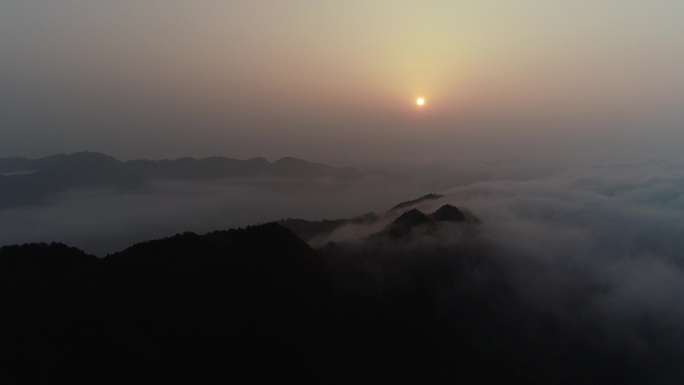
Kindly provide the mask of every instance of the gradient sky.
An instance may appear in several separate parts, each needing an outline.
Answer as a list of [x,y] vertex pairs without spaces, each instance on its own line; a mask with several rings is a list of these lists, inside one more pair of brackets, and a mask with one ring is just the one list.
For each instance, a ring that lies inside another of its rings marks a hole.
[[[101,151],[123,159],[219,155],[239,158],[295,156],[317,161],[344,163],[375,160],[446,158],[458,155],[583,154],[658,154],[677,151],[684,146],[684,2],[677,0],[633,1],[560,1],[554,0],[484,1],[424,0],[327,1],[35,0],[3,0],[0,4],[0,156],[42,156],[60,152]],[[418,95],[428,100],[424,109],[414,106]]]

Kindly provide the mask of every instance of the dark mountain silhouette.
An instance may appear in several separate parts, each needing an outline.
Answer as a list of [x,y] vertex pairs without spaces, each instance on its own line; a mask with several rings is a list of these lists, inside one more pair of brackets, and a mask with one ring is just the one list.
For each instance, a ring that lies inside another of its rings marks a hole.
[[[480,220],[468,212],[463,212],[454,206],[448,204],[442,206],[435,212],[429,215],[424,214],[416,209],[406,211],[393,221],[380,235],[387,235],[395,237],[402,237],[408,235],[415,226],[423,225],[435,229],[434,223],[443,221],[456,222],[467,222],[471,224],[478,224]],[[363,225],[377,222],[381,218],[378,214],[370,212],[352,219],[337,219],[333,220],[325,219],[321,221],[312,221],[299,218],[287,218],[279,220],[278,223],[288,228],[304,240],[310,241],[318,237],[329,235],[340,227],[349,224]],[[427,201],[436,200],[443,197],[442,195],[431,193],[416,199],[406,201],[396,205],[388,211],[389,215]]]
[[320,221],[312,221],[299,218],[286,218],[278,221],[277,223],[291,230],[292,231],[304,240],[311,240],[319,236],[327,235],[342,226],[350,222],[350,220],[345,219],[329,220],[325,219]]
[[97,153],[84,152],[67,155],[56,155],[38,159],[10,158],[0,159],[0,208],[13,206],[46,203],[57,194],[64,191],[95,187],[134,188],[153,180],[217,180],[230,178],[271,177],[294,179],[312,179],[322,177],[331,177],[347,180],[360,177],[361,173],[353,168],[338,168],[291,158],[284,158],[272,163],[262,158],[244,160],[216,157],[202,159],[184,158],[173,160],[136,160],[121,162],[112,157]]
[[374,223],[379,220],[379,216],[376,213],[372,212],[368,212],[351,220],[351,223],[358,224],[370,224]]
[[406,236],[415,228],[419,226],[424,226],[429,227],[430,230],[434,229],[434,223],[429,216],[416,209],[411,209],[401,215],[389,225],[387,227],[382,233],[396,238]]
[[425,231],[430,232],[435,231],[441,222],[464,223],[471,225],[479,224],[479,220],[471,214],[468,219],[463,212],[454,206],[448,204],[442,206],[432,214],[425,214],[417,209],[412,209],[403,213],[383,230],[379,235],[390,236],[390,237],[399,238],[410,235],[413,230],[417,228],[421,228]]
[[379,218],[378,214],[370,212],[352,219],[340,219],[330,220],[326,219],[319,221],[312,221],[299,218],[287,218],[279,220],[277,223],[289,229],[303,239],[309,241],[317,237],[331,234],[334,231],[344,225],[349,224],[371,224],[376,222]]
[[394,211],[404,209],[427,201],[434,200],[444,197],[443,196],[435,193],[431,193],[423,196],[419,198],[402,202],[396,205],[389,210]]
[[442,206],[436,211],[431,215],[434,220],[439,222],[444,221],[461,222],[466,221],[465,215],[456,207],[448,204]]
[[[385,231],[401,226],[401,237],[379,235],[313,249],[288,229],[275,223],[204,234],[186,233],[134,245],[124,251],[99,259],[59,243],[0,247],[0,378],[3,383],[119,383],[132,380],[172,383],[252,383],[289,382],[319,384],[393,383],[562,384],[594,383],[659,384],[679,383],[682,377],[680,339],[634,349],[593,327],[564,322],[550,309],[532,308],[519,301],[502,263],[493,256],[466,211],[447,205],[428,215],[414,209],[402,213]],[[651,337],[660,332],[643,325]]]
[[[421,226],[427,231],[435,231],[439,222],[451,222],[456,223],[465,222],[471,225],[479,224],[479,219],[467,212],[463,212],[455,206],[447,204],[442,206],[432,214],[427,215],[416,209],[406,211],[389,224],[378,236],[387,236],[399,238],[409,235],[414,228]],[[347,224],[365,225],[377,222],[381,218],[376,214],[371,212],[352,219],[345,219],[313,221],[289,218],[279,220],[278,223],[292,231],[303,239],[309,241],[319,237],[329,235],[339,228]],[[428,194],[430,198],[438,195]],[[397,210],[396,205],[390,212]],[[419,199],[411,202],[419,201]]]
[[204,235],[187,233],[160,240],[142,243],[101,260],[60,244],[38,244],[0,248],[0,272],[2,321],[0,354],[3,364],[2,383],[26,383],[102,380],[112,382],[128,379],[161,379],[172,383],[207,382],[219,379],[255,382],[283,377],[305,380],[316,372],[318,363],[317,344],[321,341],[330,294],[324,260],[286,228],[273,224],[237,230],[215,232]]

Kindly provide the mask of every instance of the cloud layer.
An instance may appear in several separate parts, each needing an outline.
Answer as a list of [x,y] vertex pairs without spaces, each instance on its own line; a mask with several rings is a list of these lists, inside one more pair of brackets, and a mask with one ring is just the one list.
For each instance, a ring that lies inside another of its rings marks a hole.
[[506,267],[507,274],[522,301],[533,307],[555,315],[564,323],[578,329],[591,327],[596,334],[610,337],[641,353],[665,347],[681,352],[684,347],[681,330],[684,319],[684,241],[681,236],[684,232],[684,173],[678,164],[654,162],[601,165],[569,171],[541,179],[478,182],[449,191],[446,199],[469,208],[482,220],[482,234],[496,259]]

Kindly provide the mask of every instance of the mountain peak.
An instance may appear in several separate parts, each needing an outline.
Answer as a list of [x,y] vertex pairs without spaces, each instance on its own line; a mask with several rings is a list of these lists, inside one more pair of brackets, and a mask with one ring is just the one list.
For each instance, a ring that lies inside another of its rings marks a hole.
[[399,237],[403,237],[409,234],[412,230],[414,228],[421,225],[427,225],[434,224],[433,220],[426,214],[416,209],[411,209],[401,215],[385,228],[384,233],[392,237],[398,238]]
[[436,211],[431,215],[436,221],[446,221],[461,222],[466,220],[465,215],[457,207],[447,204],[442,206]]

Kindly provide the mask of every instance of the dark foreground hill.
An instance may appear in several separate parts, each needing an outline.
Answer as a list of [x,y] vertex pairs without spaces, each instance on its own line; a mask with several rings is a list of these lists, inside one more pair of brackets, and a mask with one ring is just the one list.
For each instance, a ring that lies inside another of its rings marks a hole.
[[[439,383],[508,384],[678,384],[677,348],[651,345],[648,352],[626,348],[620,343],[592,332],[591,328],[565,324],[546,309],[531,308],[520,302],[503,269],[477,234],[477,224],[461,218],[458,208],[446,206],[430,215],[411,210],[377,235],[346,243],[330,243],[316,251],[285,227],[272,224],[200,235],[189,233],[139,244],[101,260],[58,243],[0,247],[0,382],[5,383],[120,383],[126,381],[165,383],[264,383],[285,382],[325,384]],[[401,223],[401,238],[392,233],[392,226]]]
[[257,380],[283,377],[305,379],[316,374],[319,347],[328,315],[329,285],[324,260],[288,230],[276,225],[263,226],[198,235],[190,233],[137,245],[101,260],[60,244],[38,244],[0,248],[1,317],[2,322],[0,350],[4,369],[0,374],[3,383],[88,381],[93,383],[135,378],[176,383],[207,382],[212,378]]

